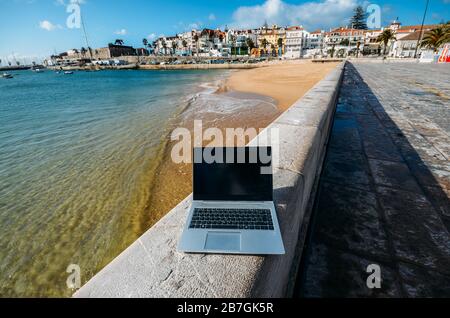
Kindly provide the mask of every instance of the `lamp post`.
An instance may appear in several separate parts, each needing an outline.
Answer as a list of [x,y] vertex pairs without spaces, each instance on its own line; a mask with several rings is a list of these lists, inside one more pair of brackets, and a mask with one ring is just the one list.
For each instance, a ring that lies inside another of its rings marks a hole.
[[425,20],[429,5],[429,0],[427,0],[424,14],[421,26],[420,35],[417,42],[414,55],[414,58],[417,58],[417,54],[418,48],[422,39],[423,35],[423,28]]

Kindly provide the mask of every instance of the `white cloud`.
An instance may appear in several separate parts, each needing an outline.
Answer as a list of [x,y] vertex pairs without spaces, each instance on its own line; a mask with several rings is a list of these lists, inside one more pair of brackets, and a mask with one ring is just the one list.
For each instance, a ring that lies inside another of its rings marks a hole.
[[209,14],[208,18],[211,22],[212,21],[216,20],[216,18],[215,14],[211,13],[212,14]]
[[233,14],[233,21],[228,25],[238,28],[248,28],[261,27],[266,21],[268,24],[289,25],[302,25],[311,30],[319,28],[327,29],[328,28],[341,25],[347,25],[351,16],[353,15],[353,11],[360,1],[356,0],[328,0],[312,1],[296,5],[286,3],[281,0],[267,0],[263,4],[252,6],[243,6],[238,8]]
[[60,29],[62,28],[61,25],[56,25],[47,20],[44,20],[39,22],[39,27],[47,31],[52,31],[56,29]]
[[80,4],[84,4],[87,2],[84,0],[55,0],[55,4],[57,5],[66,6],[70,4],[77,4],[82,5]]
[[116,35],[125,35],[127,34],[127,30],[125,29],[121,29],[114,32]]
[[200,21],[196,21],[189,23],[184,23],[183,21],[179,21],[176,25],[173,25],[174,29],[185,31],[190,31],[194,29],[198,29],[196,30],[203,28],[204,23]]
[[193,22],[195,23],[191,23],[187,25],[187,28],[184,28],[187,30],[198,29],[202,28],[202,22]]
[[156,34],[154,33],[152,33],[147,36],[147,40],[152,41],[156,39]]

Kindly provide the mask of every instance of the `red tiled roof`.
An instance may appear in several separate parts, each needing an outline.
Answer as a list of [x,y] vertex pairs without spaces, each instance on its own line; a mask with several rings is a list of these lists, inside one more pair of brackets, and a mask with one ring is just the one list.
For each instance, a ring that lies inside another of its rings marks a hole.
[[416,41],[420,39],[421,35],[422,32],[418,31],[416,32],[414,32],[400,39],[399,41],[412,41],[412,40]]
[[304,30],[304,28],[299,26],[292,26],[285,29],[288,31],[300,30]]
[[357,34],[363,32],[364,32],[364,30],[348,28],[347,28],[342,27],[333,29],[329,32],[327,32],[327,34],[340,33],[338,34],[347,33],[351,33],[351,35]]
[[[417,31],[421,29],[421,25],[414,25],[410,26],[404,26],[400,27],[397,31],[399,33],[406,33],[413,32]],[[437,27],[437,25],[424,25],[423,28],[425,30],[430,30]]]

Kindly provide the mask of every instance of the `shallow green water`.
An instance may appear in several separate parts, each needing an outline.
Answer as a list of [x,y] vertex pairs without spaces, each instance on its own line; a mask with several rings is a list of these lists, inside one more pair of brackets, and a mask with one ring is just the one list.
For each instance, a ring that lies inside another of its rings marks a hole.
[[79,264],[83,283],[119,253],[142,233],[141,222],[146,217],[143,213],[162,141],[167,133],[167,124],[185,104],[191,95],[198,90],[200,84],[211,81],[224,72],[180,71],[125,71],[77,72],[72,75],[57,74],[49,71],[39,74],[29,71],[13,72],[15,79],[0,79],[0,296],[70,296],[71,292],[66,286],[68,264]]

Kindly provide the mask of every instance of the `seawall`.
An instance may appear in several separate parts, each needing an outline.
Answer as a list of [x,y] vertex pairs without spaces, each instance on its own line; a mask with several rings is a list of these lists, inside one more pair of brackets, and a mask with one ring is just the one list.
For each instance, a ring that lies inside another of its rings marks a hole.
[[[286,251],[284,256],[253,256],[186,254],[177,252],[176,247],[184,225],[192,197],[189,196],[81,288],[73,297],[281,297],[289,295],[289,289],[298,261],[297,255],[302,251],[309,220],[310,204],[315,194],[315,184],[320,174],[333,119],[344,67],[342,63],[261,133],[260,137],[273,128],[279,129],[279,143],[271,145],[280,149],[278,162],[274,167],[274,198]],[[261,138],[261,146],[268,142]]]

